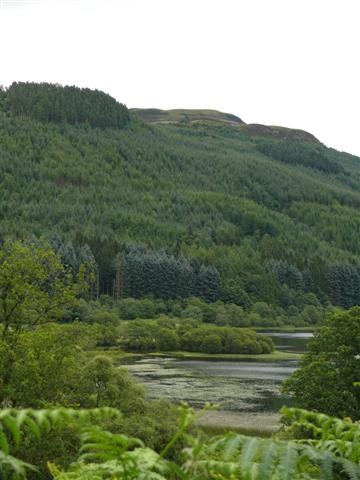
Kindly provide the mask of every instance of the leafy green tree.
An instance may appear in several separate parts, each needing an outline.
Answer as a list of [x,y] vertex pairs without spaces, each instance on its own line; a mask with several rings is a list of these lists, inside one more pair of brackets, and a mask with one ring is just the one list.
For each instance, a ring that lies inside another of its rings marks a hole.
[[360,419],[360,389],[355,384],[360,377],[360,307],[355,307],[347,311],[334,313],[328,316],[324,325],[315,332],[314,337],[309,343],[307,352],[301,361],[299,367],[283,385],[283,390],[293,396],[295,404],[300,407],[341,417],[349,416],[356,420]]
[[176,406],[165,399],[160,399],[152,401],[147,401],[143,410],[137,410],[131,415],[125,414],[119,422],[117,422],[116,428],[109,426],[112,431],[122,432],[126,432],[127,435],[136,436],[145,442],[147,446],[152,448],[159,452],[166,446],[172,436],[176,433],[178,422],[178,410]]
[[[261,335],[250,329],[241,329],[227,326],[221,327],[217,326],[203,325],[193,326],[189,325],[187,329],[179,329],[181,345],[183,350],[198,352],[205,351],[208,353],[218,353],[253,354],[270,353],[274,348],[272,340],[264,335]],[[209,348],[204,350],[207,343]]]
[[[7,241],[0,251],[0,322],[2,327],[0,349],[1,354],[0,383],[2,390],[2,401],[7,397],[5,393],[11,386],[17,350],[24,344],[20,340],[24,331],[32,329],[44,323],[61,318],[65,311],[76,303],[76,295],[86,287],[82,269],[80,269],[77,283],[73,279],[71,273],[67,272],[59,258],[47,244],[24,244],[18,241]],[[30,381],[30,375],[26,381]],[[22,337],[25,342],[26,337]]]
[[[93,349],[97,334],[96,326],[74,323],[70,325],[52,324],[42,326],[34,331],[24,332],[19,336],[14,355],[13,370],[10,383],[0,390],[1,394],[0,400],[9,407],[18,405],[38,408],[51,405],[57,405],[92,408],[96,405],[120,407],[124,418],[109,421],[102,426],[114,432],[135,433],[142,439],[156,448],[162,449],[174,431],[177,417],[176,409],[168,402],[164,400],[161,405],[157,402],[146,401],[143,387],[135,382],[125,369],[114,366],[109,357],[99,356],[89,360],[89,350]],[[58,450],[54,446],[54,433],[48,432],[43,439],[33,442],[26,432],[23,447],[16,449],[17,454],[28,462],[41,463],[43,475],[38,474],[28,477],[35,480],[50,478],[44,472],[48,458],[59,459],[59,465],[66,466],[74,460],[78,447],[77,432],[70,426],[63,431],[57,433]],[[158,415],[162,408],[164,415]]]
[[209,334],[204,337],[202,342],[201,345],[201,351],[212,354],[220,353],[224,349],[223,348],[220,336],[215,334]]
[[157,328],[156,323],[152,322],[148,320],[135,320],[124,327],[122,334],[122,343],[125,349],[132,351],[145,352],[152,351],[156,351],[156,334]]
[[124,298],[118,303],[118,307],[121,318],[127,320],[131,320],[137,318],[152,318],[156,317],[157,313],[156,309],[156,305],[154,301],[146,298],[144,299]]
[[128,414],[144,409],[144,391],[141,385],[134,382],[126,370],[114,366],[111,360],[107,356],[99,355],[84,365],[83,373],[84,389],[83,399],[81,401],[81,405],[89,407],[99,407],[106,406],[118,408]]
[[174,329],[166,328],[161,328],[156,332],[157,344],[157,348],[161,351],[174,351],[178,349],[179,345],[179,337]]
[[305,324],[312,325],[320,324],[324,316],[323,309],[318,307],[316,307],[313,305],[307,305],[302,311],[300,315]]
[[2,340],[6,341],[10,335],[15,337],[26,328],[33,327],[47,321],[60,318],[66,309],[72,307],[76,301],[76,295],[84,285],[80,283],[74,283],[71,275],[67,273],[59,258],[45,243],[40,246],[33,244],[26,245],[18,241],[11,242],[7,241],[0,251],[0,321],[3,327],[2,332]]
[[83,350],[94,348],[96,340],[96,329],[83,324],[60,325],[51,323],[20,334],[17,338],[16,344],[10,346],[3,342],[0,347],[0,370],[1,374],[0,395],[0,403],[15,406],[25,406],[39,408],[44,405],[59,405],[76,407],[82,401],[83,381],[82,367],[85,361]]
[[183,309],[181,313],[181,317],[186,318],[190,318],[198,320],[202,320],[203,318],[203,313],[202,309],[198,306],[190,304],[185,308]]
[[172,330],[176,330],[177,328],[177,320],[174,318],[169,317],[164,315],[161,315],[157,320],[157,324],[159,328],[164,328]]

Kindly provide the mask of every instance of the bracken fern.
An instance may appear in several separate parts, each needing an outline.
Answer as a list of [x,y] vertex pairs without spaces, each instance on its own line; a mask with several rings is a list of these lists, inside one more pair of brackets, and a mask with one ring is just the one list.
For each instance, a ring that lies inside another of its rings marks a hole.
[[[62,409],[37,411],[31,410],[8,410],[0,412],[1,442],[0,463],[2,478],[20,479],[25,478],[27,469],[32,467],[11,456],[9,447],[10,441],[16,444],[20,441],[22,427],[27,425],[36,437],[55,426],[74,421],[79,425],[82,445],[77,462],[71,466],[68,472],[60,471],[55,465],[49,464],[50,471],[56,480],[214,480],[308,480],[312,479],[327,480],[360,480],[359,447],[359,425],[346,419],[342,420],[298,409],[283,409],[283,413],[292,424],[312,432],[312,438],[288,441],[277,438],[266,439],[230,433],[205,440],[187,433],[188,428],[195,420],[197,415],[193,410],[183,406],[181,408],[179,428],[167,446],[160,454],[146,447],[140,440],[120,434],[112,434],[90,424],[89,420],[95,420],[102,416],[114,416],[120,413],[111,409],[102,409],[91,411]],[[180,438],[187,445],[183,450],[183,460],[180,465],[167,458],[171,449]]]

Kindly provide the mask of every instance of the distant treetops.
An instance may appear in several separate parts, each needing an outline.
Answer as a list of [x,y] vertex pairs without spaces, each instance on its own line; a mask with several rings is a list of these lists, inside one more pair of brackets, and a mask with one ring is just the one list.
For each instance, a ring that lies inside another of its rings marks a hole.
[[43,122],[67,123],[72,124],[87,124],[92,127],[109,128],[122,128],[129,122],[129,113],[127,107],[103,92],[86,88],[80,88],[73,86],[62,86],[57,84],[25,82],[14,82],[9,88],[0,91],[0,109],[13,114],[28,116]]

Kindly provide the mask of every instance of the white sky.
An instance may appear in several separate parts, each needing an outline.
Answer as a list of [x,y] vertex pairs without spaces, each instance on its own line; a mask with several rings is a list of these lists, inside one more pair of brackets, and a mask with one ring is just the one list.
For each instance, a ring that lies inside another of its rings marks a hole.
[[211,108],[236,114],[248,123],[263,123],[304,129],[312,133],[327,145],[360,155],[359,115],[360,111],[360,0],[38,0],[0,0],[0,84],[7,86],[14,81],[45,81],[104,90],[129,107],[186,108]]

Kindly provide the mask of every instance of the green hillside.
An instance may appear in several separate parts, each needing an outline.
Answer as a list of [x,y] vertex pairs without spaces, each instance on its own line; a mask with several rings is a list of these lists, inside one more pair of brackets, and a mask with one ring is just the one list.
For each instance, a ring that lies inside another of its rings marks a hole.
[[262,301],[277,312],[296,315],[309,306],[319,307],[331,304],[347,307],[360,303],[360,158],[325,147],[309,133],[285,128],[246,124],[237,117],[208,110],[130,110],[101,92],[41,84],[17,84],[0,93],[0,237],[46,236],[61,253],[64,262],[74,268],[84,256],[95,257],[99,273],[99,292],[120,296],[153,296],[167,299],[196,295],[208,301],[222,300],[250,308]]

